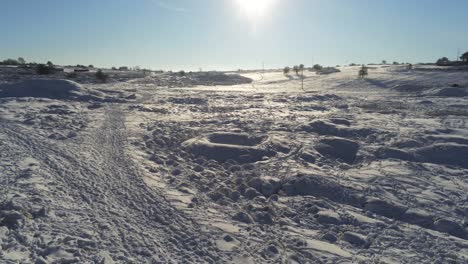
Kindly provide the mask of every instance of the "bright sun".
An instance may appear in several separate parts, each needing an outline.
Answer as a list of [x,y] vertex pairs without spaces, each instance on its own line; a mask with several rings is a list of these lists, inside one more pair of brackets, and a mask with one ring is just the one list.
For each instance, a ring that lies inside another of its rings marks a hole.
[[270,11],[276,1],[277,0],[236,0],[241,12],[249,18],[252,19],[257,19],[266,16]]

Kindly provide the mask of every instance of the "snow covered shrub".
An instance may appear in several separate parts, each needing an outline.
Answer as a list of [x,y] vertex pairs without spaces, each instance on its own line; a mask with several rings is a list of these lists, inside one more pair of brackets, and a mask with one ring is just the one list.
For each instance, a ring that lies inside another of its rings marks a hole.
[[45,75],[52,74],[54,69],[53,66],[51,66],[43,64],[39,64],[36,69],[36,73],[40,75]]
[[104,73],[103,72],[100,68],[96,73],[95,75],[96,79],[97,79],[102,82],[106,82],[108,78],[108,75]]
[[361,78],[361,79],[366,77],[367,75],[368,77],[368,69],[367,67],[363,65],[360,69],[359,72],[359,78]]

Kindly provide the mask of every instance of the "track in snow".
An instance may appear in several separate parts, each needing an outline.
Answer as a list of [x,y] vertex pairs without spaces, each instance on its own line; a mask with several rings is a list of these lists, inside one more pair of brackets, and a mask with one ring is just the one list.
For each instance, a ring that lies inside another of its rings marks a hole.
[[[5,141],[10,143],[1,145],[2,158],[13,158],[12,162],[20,162],[26,155],[39,162],[39,168],[34,171],[45,184],[45,188],[38,188],[38,184],[24,184],[19,175],[22,171],[10,171],[10,179],[15,179],[8,183],[10,192],[22,193],[26,196],[36,196],[38,203],[30,204],[31,199],[8,198],[23,209],[19,211],[34,211],[33,208],[44,207],[49,212],[47,217],[35,220],[40,223],[40,233],[35,225],[26,219],[23,226],[14,231],[23,234],[39,233],[36,237],[10,249],[10,255],[16,255],[23,249],[35,249],[28,253],[33,260],[39,257],[54,259],[98,260],[111,256],[114,260],[129,261],[157,260],[167,262],[194,261],[198,262],[219,260],[218,251],[197,225],[173,208],[166,199],[146,186],[136,167],[124,151],[127,138],[124,113],[116,108],[109,108],[105,112],[101,127],[80,138],[78,144],[67,144],[62,147],[58,147],[43,139],[27,133],[22,127],[6,122],[1,122],[0,133],[6,136]],[[11,230],[8,237],[13,241],[20,242]],[[44,244],[45,239],[50,243]]]

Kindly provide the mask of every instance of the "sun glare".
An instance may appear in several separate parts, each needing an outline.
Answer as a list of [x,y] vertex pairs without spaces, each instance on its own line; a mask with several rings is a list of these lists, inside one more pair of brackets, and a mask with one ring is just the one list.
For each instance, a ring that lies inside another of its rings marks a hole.
[[242,14],[246,16],[250,19],[255,20],[264,17],[269,14],[276,1],[277,0],[235,0],[237,3]]

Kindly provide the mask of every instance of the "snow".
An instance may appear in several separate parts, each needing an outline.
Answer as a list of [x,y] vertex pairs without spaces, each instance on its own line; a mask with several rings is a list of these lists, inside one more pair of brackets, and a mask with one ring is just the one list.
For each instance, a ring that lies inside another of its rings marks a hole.
[[443,70],[430,66],[416,66],[412,71],[400,66],[370,68],[368,79],[357,80],[358,67],[339,67],[340,72],[321,74],[305,71],[304,90],[299,75],[284,76],[281,71],[253,71],[244,73],[195,73],[142,74],[112,71],[109,83],[95,83],[86,72],[73,81],[64,80],[61,74],[40,78],[31,74],[14,74],[24,69],[0,69],[0,247],[0,263],[343,263],[466,263],[468,255],[468,187],[467,70]]
[[72,81],[64,80],[33,79],[31,80],[25,80],[18,83],[7,85],[3,85],[0,89],[2,92],[2,97],[29,97],[58,98],[62,98],[73,93],[82,89],[78,83]]

